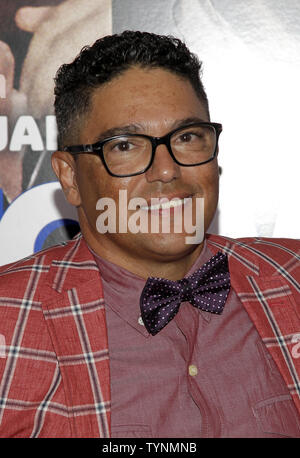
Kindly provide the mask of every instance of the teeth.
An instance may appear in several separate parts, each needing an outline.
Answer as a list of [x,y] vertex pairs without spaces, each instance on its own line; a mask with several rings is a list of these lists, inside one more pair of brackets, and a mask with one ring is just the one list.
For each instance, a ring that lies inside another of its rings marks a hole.
[[144,210],[152,210],[167,209],[176,207],[181,206],[186,204],[189,198],[179,199],[180,198],[169,201],[149,206],[141,207]]

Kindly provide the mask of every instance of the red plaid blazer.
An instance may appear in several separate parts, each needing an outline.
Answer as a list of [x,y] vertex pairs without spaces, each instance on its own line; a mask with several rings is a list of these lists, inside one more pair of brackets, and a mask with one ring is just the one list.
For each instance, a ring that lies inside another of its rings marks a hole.
[[[0,268],[0,437],[110,437],[110,395],[109,358],[102,286],[98,268],[83,238],[79,235],[70,242],[45,250],[26,259]],[[247,311],[282,374],[300,413],[300,241],[287,239],[270,239],[248,238],[235,240],[210,234],[207,238],[210,249],[215,253],[220,250],[228,254],[232,285]]]

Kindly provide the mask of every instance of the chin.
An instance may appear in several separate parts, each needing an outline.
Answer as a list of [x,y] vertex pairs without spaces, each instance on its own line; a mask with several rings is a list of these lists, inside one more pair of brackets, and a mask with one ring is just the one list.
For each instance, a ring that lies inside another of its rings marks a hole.
[[140,246],[142,250],[142,246],[149,253],[148,256],[152,255],[152,257],[159,258],[164,257],[164,259],[177,259],[185,256],[189,254],[195,250],[203,240],[203,238],[197,243],[186,243],[186,237],[190,237],[190,234],[153,234],[146,240],[140,241]]

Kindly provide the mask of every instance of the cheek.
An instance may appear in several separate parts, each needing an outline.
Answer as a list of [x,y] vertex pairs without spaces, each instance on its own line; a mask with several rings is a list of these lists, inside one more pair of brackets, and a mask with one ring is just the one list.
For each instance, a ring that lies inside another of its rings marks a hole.
[[103,170],[102,172],[101,167],[95,159],[97,158],[83,157],[79,158],[83,160],[78,161],[78,165],[76,175],[76,179],[81,201],[81,206],[89,220],[94,220],[96,217],[96,205],[98,200],[104,192],[103,186],[105,186],[105,180],[103,180]]
[[219,176],[218,167],[217,163],[214,161],[202,166],[196,167],[185,177],[185,181],[191,184],[193,183],[195,190],[199,192],[203,196],[208,199],[212,199],[218,195],[219,183]]
[[119,200],[120,190],[127,190],[128,197],[130,194],[130,189],[134,188],[134,184],[130,182],[133,180],[130,177],[122,178],[113,177],[107,173],[102,164],[100,164],[96,161],[90,160],[81,165],[83,166],[79,168],[79,172],[77,178],[78,187],[84,209],[90,213],[96,213],[96,204],[100,198],[110,198],[115,202],[117,210]]
[[218,168],[215,169],[217,170],[213,170],[211,174],[207,177],[207,188],[210,193],[212,198],[214,198],[212,197],[218,198],[219,186],[219,177]]
[[207,224],[209,224],[215,213],[217,207],[219,194],[219,175],[218,166],[214,166],[212,163],[212,166],[208,174],[207,174],[204,186],[205,206],[205,219],[207,220]]
[[204,206],[205,218],[208,223],[213,216],[217,207],[219,191],[219,178],[218,167],[216,163],[210,163],[205,166],[199,166],[203,168],[193,175],[193,182],[195,185],[200,197],[204,197]]
[[218,166],[213,164],[212,164],[207,173],[204,179],[204,190],[206,199],[207,199],[213,206],[218,199],[219,189],[219,177]]

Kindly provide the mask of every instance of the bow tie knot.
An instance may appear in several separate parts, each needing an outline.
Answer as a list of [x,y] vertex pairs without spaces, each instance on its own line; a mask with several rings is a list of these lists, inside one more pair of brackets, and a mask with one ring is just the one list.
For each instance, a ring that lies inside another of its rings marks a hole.
[[146,328],[152,335],[156,334],[171,321],[177,313],[181,303],[186,301],[191,303],[195,307],[212,313],[221,314],[223,310],[230,288],[230,276],[227,255],[219,252],[190,276],[177,281],[154,277],[149,277],[142,292],[140,300],[141,315]]
[[184,279],[180,280],[177,282],[180,288],[180,292],[181,302],[187,301],[189,302],[192,300],[193,296],[193,291],[187,278],[182,278]]

